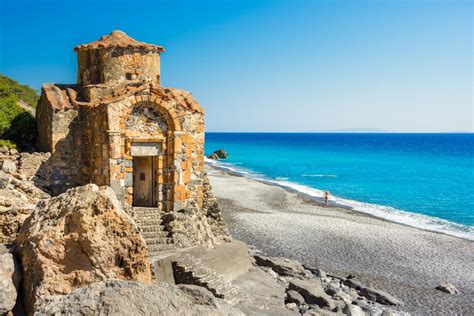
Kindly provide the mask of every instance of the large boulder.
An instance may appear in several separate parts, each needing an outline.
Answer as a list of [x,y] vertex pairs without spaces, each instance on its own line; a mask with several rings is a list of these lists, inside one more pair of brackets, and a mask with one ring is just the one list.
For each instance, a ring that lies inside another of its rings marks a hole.
[[228,153],[223,149],[219,149],[219,150],[214,151],[211,155],[207,156],[207,158],[217,160],[222,159],[226,159],[228,157]]
[[6,314],[13,310],[17,300],[17,295],[18,289],[21,279],[21,273],[19,268],[15,261],[13,256],[3,244],[0,244],[0,315]]
[[30,181],[21,178],[21,175],[16,174],[14,175],[8,174],[0,170],[0,243],[11,243],[15,239],[20,228],[24,221],[32,212],[38,202],[42,199],[49,198],[49,195],[39,189]]
[[50,295],[71,293],[75,289],[99,281],[110,279],[138,280],[148,283],[152,280],[147,248],[132,218],[124,212],[113,191],[108,187],[99,187],[93,184],[72,189],[54,198],[40,202],[32,214],[25,221],[15,242],[23,266],[25,304],[31,309],[38,298]]
[[206,299],[202,299],[203,292],[197,286],[193,292],[186,289],[184,293],[179,287],[163,283],[158,283],[150,285],[132,281],[110,280],[105,282],[95,283],[83,288],[77,289],[68,295],[60,295],[45,297],[36,306],[35,313],[41,315],[243,315],[240,311],[223,302],[217,303],[209,292]]
[[316,305],[320,307],[325,307],[329,309],[329,310],[333,310],[335,306],[334,302],[331,297],[326,294],[320,282],[313,280],[302,280],[294,278],[289,281],[289,289],[297,292],[301,294],[307,304]]

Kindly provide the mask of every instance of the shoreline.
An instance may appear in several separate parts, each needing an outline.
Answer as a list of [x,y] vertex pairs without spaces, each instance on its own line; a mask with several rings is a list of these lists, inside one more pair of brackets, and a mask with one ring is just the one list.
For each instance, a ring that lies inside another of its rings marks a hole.
[[[440,218],[409,211],[399,210],[391,207],[352,200],[331,196],[333,199],[335,198],[340,201],[349,201],[373,207],[382,207],[387,209],[391,209],[402,214],[408,218],[409,216],[416,217],[414,225],[400,220],[395,220],[386,216],[391,214],[386,212],[382,215],[378,215],[358,209],[352,206],[344,204],[330,199],[328,207],[331,208],[338,208],[352,211],[357,213],[362,216],[367,216],[392,223],[424,231],[450,236],[469,241],[474,242],[474,236],[472,233],[460,231],[448,231],[441,229],[437,229],[415,222],[418,220],[423,219],[441,222],[449,225],[453,225],[463,227],[468,227],[465,225],[456,223]],[[279,179],[270,179],[246,176],[240,171],[236,170],[237,166],[227,167],[218,163],[221,161],[216,161],[205,158],[205,164],[210,167],[236,177],[241,177],[260,182],[264,184],[281,188],[289,192],[297,194],[310,200],[316,203],[320,206],[325,207],[324,203],[322,198],[297,189],[290,185],[281,184]],[[300,187],[322,192],[322,190],[291,182],[290,183]]]
[[[406,303],[400,310],[416,314],[474,314],[474,277],[468,272],[474,270],[474,245],[472,241],[441,233],[424,230],[394,222],[352,209],[335,207],[323,207],[316,201],[303,195],[299,192],[291,192],[279,186],[240,175],[235,175],[207,165],[208,174],[220,207],[233,238],[241,240],[268,255],[286,257],[308,264],[316,264],[332,275],[346,276],[353,273],[363,282],[392,294]],[[446,295],[434,289],[441,282],[450,282],[460,289],[461,295]]]

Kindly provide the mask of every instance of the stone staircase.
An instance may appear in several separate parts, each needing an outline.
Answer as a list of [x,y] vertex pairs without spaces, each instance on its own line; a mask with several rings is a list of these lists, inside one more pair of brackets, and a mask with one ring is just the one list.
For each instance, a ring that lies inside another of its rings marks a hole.
[[239,299],[240,294],[237,288],[233,287],[230,282],[226,281],[222,275],[212,270],[201,262],[201,260],[189,254],[184,254],[174,260],[173,265],[176,284],[190,284],[202,286],[206,288],[219,298],[224,298],[230,301],[235,301]]
[[151,257],[159,253],[160,251],[174,248],[172,240],[162,224],[162,214],[161,210],[157,208],[141,207],[133,207],[133,216],[146,243],[149,252],[149,256]]

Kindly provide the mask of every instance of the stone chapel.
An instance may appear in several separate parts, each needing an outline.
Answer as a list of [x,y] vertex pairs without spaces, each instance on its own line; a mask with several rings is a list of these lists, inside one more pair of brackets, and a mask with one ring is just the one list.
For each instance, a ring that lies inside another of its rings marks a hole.
[[75,47],[78,67],[76,84],[44,84],[37,110],[39,150],[51,152],[51,163],[57,168],[52,177],[52,194],[58,194],[69,188],[90,183],[110,186],[124,205],[139,207],[151,207],[170,212],[189,207],[203,208],[204,164],[204,111],[190,93],[177,89],[160,87],[160,54],[164,51],[164,47],[137,41],[120,31],[115,31],[97,41]]
[[120,31],[115,31],[97,41],[77,46],[73,49],[77,54],[78,68],[76,84],[44,84],[36,112],[39,150],[52,153],[40,174],[45,174],[50,193],[57,195],[71,188],[91,183],[110,186],[128,213],[134,217],[141,233],[146,242],[150,256],[160,254],[163,250],[201,245],[212,246],[230,239],[204,168],[204,110],[189,92],[172,88],[165,88],[160,85],[160,54],[165,51],[163,47],[137,41]]

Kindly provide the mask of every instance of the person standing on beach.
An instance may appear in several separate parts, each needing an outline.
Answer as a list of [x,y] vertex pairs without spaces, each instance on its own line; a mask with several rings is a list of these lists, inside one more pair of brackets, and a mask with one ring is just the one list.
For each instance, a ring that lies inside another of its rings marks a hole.
[[323,196],[324,198],[324,202],[326,206],[328,206],[329,194],[331,193],[328,191],[324,191]]

